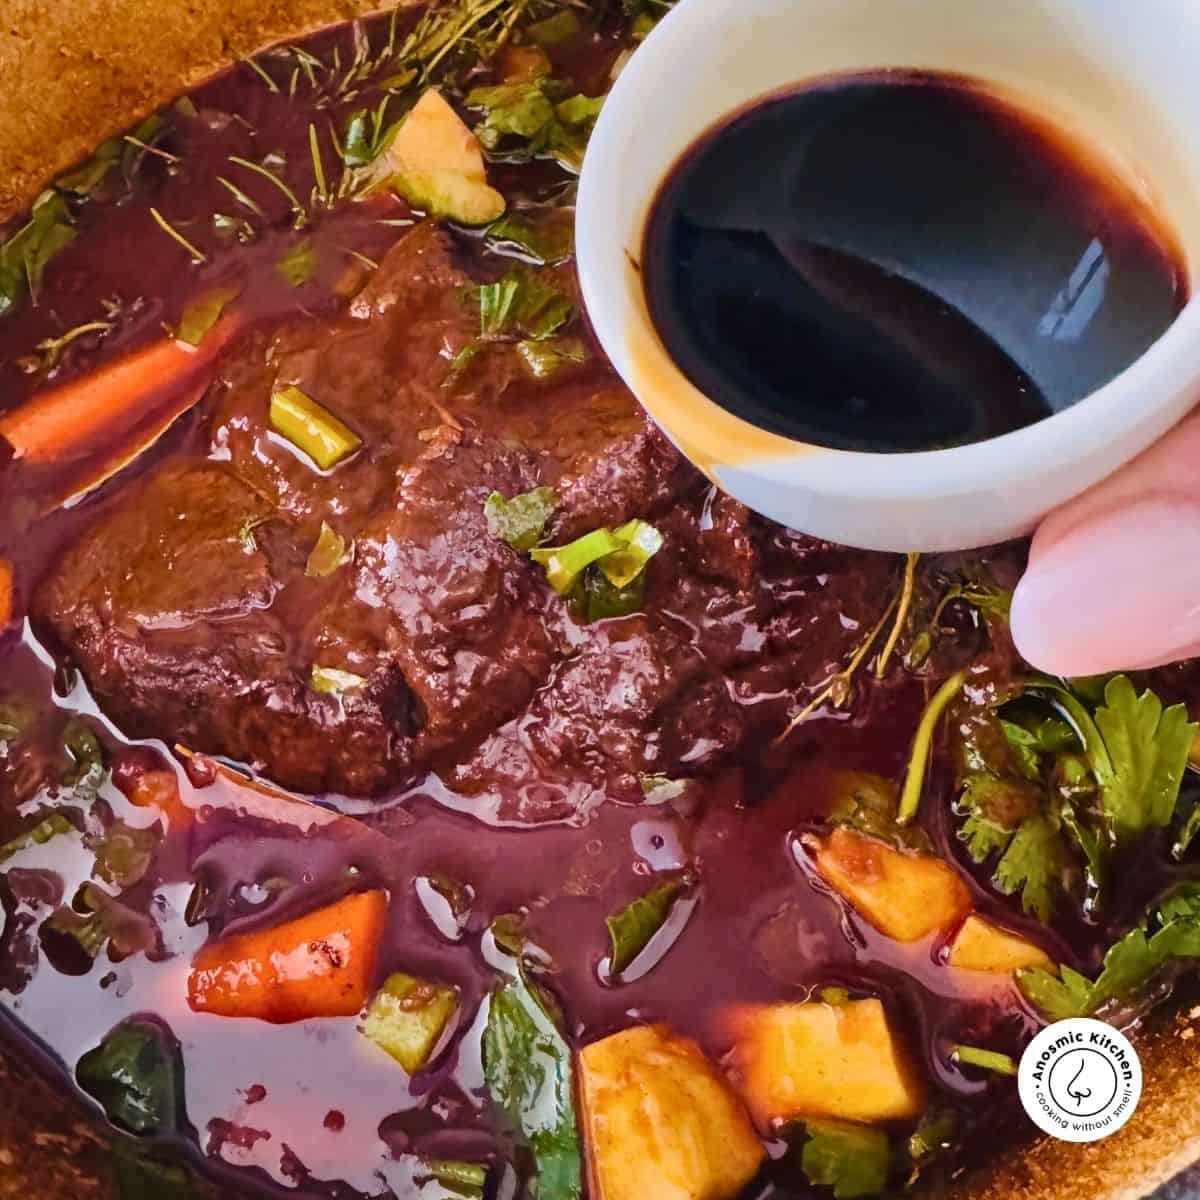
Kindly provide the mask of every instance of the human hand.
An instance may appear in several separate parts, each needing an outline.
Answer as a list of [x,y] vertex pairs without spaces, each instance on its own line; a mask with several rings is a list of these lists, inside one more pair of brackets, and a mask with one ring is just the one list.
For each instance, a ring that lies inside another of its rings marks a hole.
[[1059,675],[1084,675],[1148,667],[1200,654],[1200,413],[1190,417],[1132,463],[1045,519],[1034,537],[1028,570],[1013,595],[1011,629],[1019,652],[1037,668]]

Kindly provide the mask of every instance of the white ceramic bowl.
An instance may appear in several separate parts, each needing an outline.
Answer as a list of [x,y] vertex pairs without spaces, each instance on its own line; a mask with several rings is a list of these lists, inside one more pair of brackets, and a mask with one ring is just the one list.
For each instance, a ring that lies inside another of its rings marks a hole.
[[[1200,298],[1191,301],[1171,328],[1135,363],[1110,383],[1063,412],[1006,436],[950,450],[883,455],[825,449],[764,432],[710,402],[670,360],[648,316],[639,270],[648,211],[665,176],[698,137],[755,99],[830,73],[896,68],[959,72],[977,77],[1091,145],[1153,206],[1176,235],[1193,281],[1200,272],[1200,0],[681,0],[627,64],[604,107],[585,158],[577,212],[578,258],[585,300],[600,341],[625,380],[667,435],[721,487],[778,522],[865,549],[933,551],[982,545],[1029,532],[1045,513],[1104,477],[1158,438],[1200,398]],[[766,180],[747,180],[747,187],[771,187]]]

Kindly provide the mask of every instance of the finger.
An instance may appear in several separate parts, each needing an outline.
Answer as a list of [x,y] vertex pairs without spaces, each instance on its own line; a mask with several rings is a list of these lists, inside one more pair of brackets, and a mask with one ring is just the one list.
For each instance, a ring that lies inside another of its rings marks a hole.
[[1082,675],[1151,666],[1191,656],[1200,649],[1200,415],[1191,417],[1127,467],[1046,519],[1033,540],[1028,570],[1013,595],[1012,630],[1018,650],[1032,665],[1055,674]]

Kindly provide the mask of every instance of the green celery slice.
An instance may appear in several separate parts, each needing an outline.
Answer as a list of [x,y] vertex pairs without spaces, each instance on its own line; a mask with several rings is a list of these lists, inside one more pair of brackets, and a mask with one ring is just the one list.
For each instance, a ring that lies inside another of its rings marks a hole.
[[273,393],[270,404],[270,421],[273,428],[286,439],[302,450],[323,470],[328,470],[360,447],[361,439],[334,415],[295,386],[287,386]]

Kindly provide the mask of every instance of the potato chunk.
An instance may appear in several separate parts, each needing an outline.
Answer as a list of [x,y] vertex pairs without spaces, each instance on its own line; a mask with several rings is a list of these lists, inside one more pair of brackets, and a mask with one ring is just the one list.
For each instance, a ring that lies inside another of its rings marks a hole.
[[498,218],[506,208],[504,197],[488,184],[482,149],[477,139],[435,87],[423,93],[383,155],[382,167],[389,172],[389,184],[414,206],[436,217],[443,217],[468,225],[484,225]]
[[664,1024],[630,1028],[586,1047],[579,1055],[580,1088],[593,1191],[598,1200],[723,1200],[734,1197],[757,1171],[765,1152],[739,1102],[694,1042],[672,1033]]
[[816,863],[818,874],[839,893],[873,926],[894,940],[912,942],[955,923],[970,907],[970,895],[964,883],[951,866],[934,856],[895,849],[882,842],[841,827],[817,842]]
[[950,966],[968,970],[1010,973],[1023,968],[1051,965],[1052,959],[1041,948],[1021,937],[997,926],[977,915],[971,914],[965,921],[953,940],[947,960]]
[[734,1043],[732,1061],[734,1081],[755,1118],[762,1124],[801,1117],[831,1117],[860,1122],[912,1118],[922,1111],[925,1097],[922,1082],[890,1028],[881,1001],[873,998],[834,1004],[815,1002],[736,1006],[725,1012],[721,1026]]

